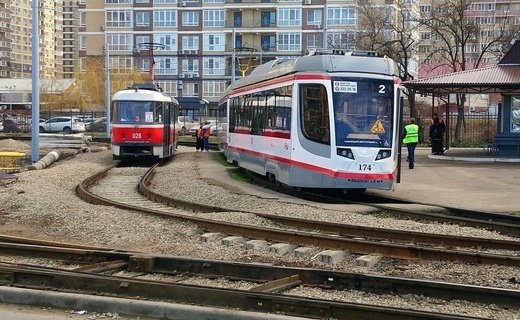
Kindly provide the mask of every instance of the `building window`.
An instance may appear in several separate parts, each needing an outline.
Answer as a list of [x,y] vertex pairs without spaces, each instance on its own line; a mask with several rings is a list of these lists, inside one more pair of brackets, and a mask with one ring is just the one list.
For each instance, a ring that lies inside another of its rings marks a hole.
[[199,48],[199,36],[182,36],[182,46],[183,50],[198,50]]
[[204,26],[209,27],[224,27],[225,25],[225,11],[220,9],[206,9],[208,10],[204,10]]
[[204,62],[203,71],[204,75],[225,75],[225,58],[223,57],[204,57],[203,64]]
[[307,49],[314,49],[320,47],[320,39],[318,36],[318,35],[313,34],[311,35],[307,35]]
[[177,0],[153,0],[153,3],[156,4],[177,4]]
[[109,50],[118,51],[132,50],[133,45],[132,40],[132,34],[128,33],[110,33],[106,34],[106,40],[108,44],[109,48]]
[[199,83],[188,82],[186,81],[184,82],[183,91],[183,96],[199,96]]
[[106,13],[106,27],[132,27],[132,11],[130,10],[107,10]]
[[299,8],[282,8],[278,9],[278,26],[301,26],[301,9]]
[[205,34],[204,37],[204,51],[225,51],[225,34]]
[[520,132],[520,96],[512,96],[511,99],[511,126],[512,124],[511,131],[514,132]]
[[162,92],[170,96],[177,96],[177,80],[156,80],[157,85],[164,91]]
[[225,0],[203,0],[203,3],[225,3]]
[[167,9],[169,10],[154,10],[154,21],[153,23],[154,27],[173,27],[177,26],[176,18],[177,14],[177,10],[171,10]]
[[148,12],[147,12],[140,11],[136,12],[136,26],[139,27],[146,27],[150,26],[150,13]]
[[156,57],[154,58],[156,63],[155,68],[155,73],[159,75],[177,75],[177,59],[172,57]]
[[199,60],[197,59],[183,59],[182,62],[182,72],[184,73],[188,73],[194,75],[192,74],[196,73],[198,77],[199,69]]
[[82,50],[86,50],[86,39],[87,39],[86,35],[80,35],[79,40],[79,49]]
[[168,33],[157,33],[155,34],[154,35],[154,43],[158,43],[164,45],[164,48],[159,48],[155,50],[159,51],[177,51],[177,40],[176,35]]
[[109,65],[110,67],[110,72],[119,73],[125,73],[132,69],[132,58],[130,57],[110,57]]
[[203,84],[203,96],[208,97],[220,97],[224,93],[226,86],[226,82],[224,81],[204,81]]
[[357,21],[357,12],[355,7],[340,7],[336,8],[328,8],[327,15],[328,19],[327,20],[327,25],[330,26],[356,25]]
[[320,10],[309,10],[307,13],[307,24],[310,25],[321,25],[322,23],[322,11]]
[[270,11],[272,12],[262,12],[261,15],[261,27],[271,27],[275,25],[276,23],[276,12],[274,11]]
[[288,32],[286,33],[280,33],[276,36],[278,36],[278,51],[301,51],[301,35],[300,33],[292,32]]
[[195,11],[185,11],[187,12],[182,12],[182,25],[185,26],[198,26],[199,24],[199,12]]
[[143,49],[142,45],[146,43],[150,43],[150,36],[144,36],[140,35],[135,37],[136,47]]
[[[108,4],[128,4],[132,3],[132,0],[105,0],[105,3]],[[80,1],[80,3],[86,3],[86,0],[84,1]]]

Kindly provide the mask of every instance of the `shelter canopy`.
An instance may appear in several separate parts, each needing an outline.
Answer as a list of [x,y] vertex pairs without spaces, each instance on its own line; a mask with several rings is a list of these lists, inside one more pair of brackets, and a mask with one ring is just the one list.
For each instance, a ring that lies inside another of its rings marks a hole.
[[499,62],[496,66],[482,68],[451,73],[443,75],[403,82],[403,86],[416,91],[416,93],[441,95],[446,94],[472,94],[491,93],[514,94],[520,94],[520,41],[516,41],[513,46]]

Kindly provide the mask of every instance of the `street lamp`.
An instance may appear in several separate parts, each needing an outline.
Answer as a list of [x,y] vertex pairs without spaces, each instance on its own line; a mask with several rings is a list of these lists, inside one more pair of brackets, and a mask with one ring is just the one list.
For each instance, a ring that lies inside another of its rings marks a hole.
[[12,117],[12,112],[13,94],[14,90],[16,90],[16,86],[15,84],[11,85],[7,85],[6,83],[5,88],[10,91],[9,98],[9,108],[10,114]]

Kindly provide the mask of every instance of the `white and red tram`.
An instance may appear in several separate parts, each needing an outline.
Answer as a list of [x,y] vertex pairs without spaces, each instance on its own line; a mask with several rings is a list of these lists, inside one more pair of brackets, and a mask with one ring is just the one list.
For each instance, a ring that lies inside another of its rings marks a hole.
[[136,84],[131,88],[117,92],[112,96],[111,115],[111,143],[114,159],[134,158],[144,156],[159,158],[167,158],[173,155],[177,144],[178,135],[175,126],[179,111],[179,105],[176,99],[170,97],[161,92],[153,83],[148,84]]
[[400,100],[402,87],[397,66],[394,61],[371,52],[325,52],[321,51],[292,60],[275,60],[259,66],[249,75],[233,83],[224,94],[220,106],[226,110],[227,126],[221,145],[228,162],[235,163],[242,167],[289,186],[307,188],[330,188],[360,191],[368,189],[392,189],[398,174],[401,107]]

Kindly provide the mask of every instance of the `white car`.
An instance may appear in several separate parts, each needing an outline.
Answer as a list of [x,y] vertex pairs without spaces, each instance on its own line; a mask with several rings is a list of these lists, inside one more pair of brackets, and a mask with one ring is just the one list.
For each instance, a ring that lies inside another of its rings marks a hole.
[[191,129],[194,128],[195,131],[198,126],[199,126],[199,123],[191,118],[187,116],[179,116],[177,121],[177,125],[182,134],[189,132],[191,133]]
[[50,132],[57,132],[70,133],[85,132],[86,130],[84,122],[80,119],[76,117],[71,117],[62,116],[58,117],[54,117],[44,122],[40,123],[39,128],[40,133]]

